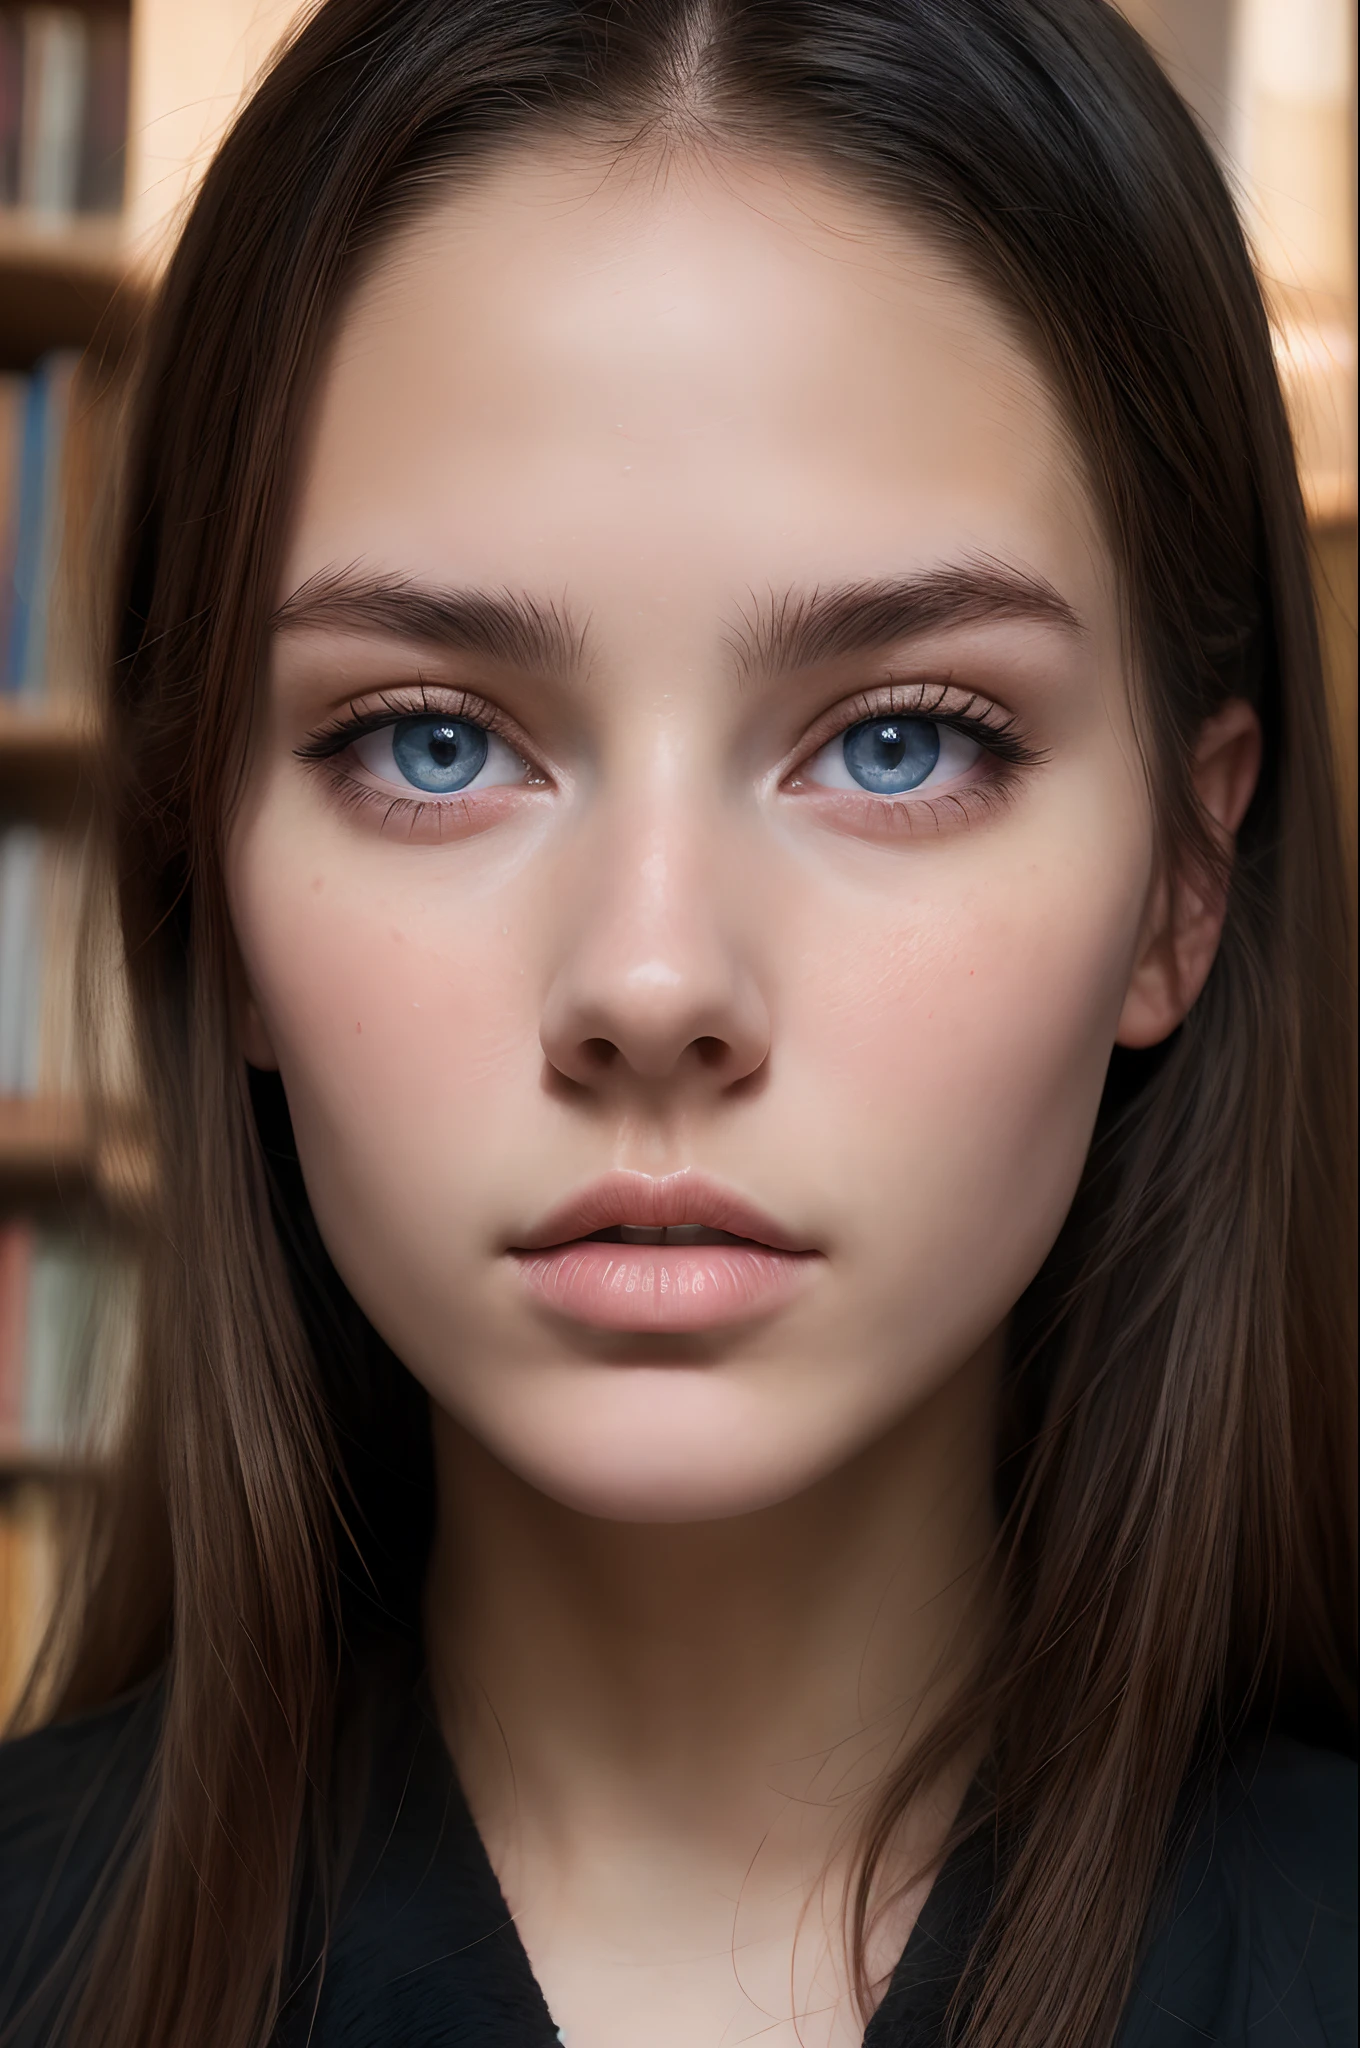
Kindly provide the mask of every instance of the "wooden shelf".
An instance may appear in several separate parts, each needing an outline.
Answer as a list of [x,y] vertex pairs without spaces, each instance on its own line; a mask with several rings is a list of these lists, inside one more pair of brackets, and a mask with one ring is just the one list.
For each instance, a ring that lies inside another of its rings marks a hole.
[[1360,499],[1354,477],[1343,476],[1326,478],[1305,478],[1305,496],[1309,517],[1309,529],[1316,539],[1325,539],[1336,533],[1353,538],[1360,513]]
[[121,278],[124,261],[124,233],[121,215],[84,215],[46,216],[15,208],[0,208],[0,268],[36,269],[76,277],[93,277],[113,285]]
[[0,1187],[13,1192],[80,1186],[91,1179],[86,1116],[79,1101],[41,1098],[0,1097]]
[[14,209],[0,209],[0,370],[24,370],[51,348],[121,347],[128,323],[118,310],[126,270],[124,222],[118,215],[47,219]]
[[135,1224],[145,1213],[153,1193],[154,1175],[150,1152],[129,1112],[109,1116],[96,1135],[84,1105],[76,1098],[0,1097],[0,1209],[19,1210],[93,1202],[113,1215]]
[[88,769],[95,731],[89,720],[45,700],[30,703],[20,698],[0,699],[0,816],[19,816],[50,824],[62,824],[84,813],[89,797]]
[[89,1483],[96,1475],[95,1467],[86,1458],[54,1448],[29,1445],[22,1440],[0,1436],[0,1490],[28,1483],[69,1485]]

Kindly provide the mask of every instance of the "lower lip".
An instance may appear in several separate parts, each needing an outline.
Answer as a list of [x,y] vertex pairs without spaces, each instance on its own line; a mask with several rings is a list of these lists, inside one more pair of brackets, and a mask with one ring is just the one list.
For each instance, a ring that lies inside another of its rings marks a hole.
[[793,1299],[806,1283],[818,1255],[732,1246],[633,1246],[606,1242],[580,1241],[513,1256],[525,1287],[539,1303],[561,1315],[601,1329],[647,1332],[689,1332],[768,1316]]

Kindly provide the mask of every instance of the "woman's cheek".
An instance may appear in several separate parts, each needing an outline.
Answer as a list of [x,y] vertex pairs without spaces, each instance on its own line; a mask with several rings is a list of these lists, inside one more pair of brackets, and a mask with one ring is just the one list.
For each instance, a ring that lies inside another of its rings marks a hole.
[[1024,864],[1025,887],[1007,887],[1003,875],[992,888],[915,904],[911,922],[824,933],[818,974],[808,974],[803,1004],[809,1029],[797,1057],[807,1118],[801,1126],[819,1160],[855,1197],[871,1258],[915,1248],[935,1290],[950,1276],[976,1291],[980,1269],[1019,1294],[1060,1229],[1083,1169],[1137,942],[1146,876],[1137,841],[1117,858],[1088,864],[1079,878],[1067,863]]
[[325,1168],[371,1188],[407,1173],[417,1179],[448,1142],[475,1143],[496,1095],[520,1081],[532,1020],[520,1017],[526,981],[506,934],[504,913],[490,900],[470,904],[415,861],[401,871],[404,887],[376,877],[363,854],[289,860],[286,831],[270,831],[264,818],[236,846],[231,889],[232,909],[247,980],[280,1068],[309,1179]]

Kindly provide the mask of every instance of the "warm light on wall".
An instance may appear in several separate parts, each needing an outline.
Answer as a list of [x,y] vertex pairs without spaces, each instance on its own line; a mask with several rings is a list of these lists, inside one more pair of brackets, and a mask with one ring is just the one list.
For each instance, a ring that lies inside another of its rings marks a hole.
[[201,173],[252,84],[293,22],[309,11],[315,0],[134,0],[126,228],[129,257],[140,267],[154,269],[164,256]]
[[1303,472],[1315,518],[1353,517],[1356,497],[1356,342],[1355,297],[1354,16],[1349,0],[1238,0],[1230,77],[1229,151],[1240,171],[1244,209],[1278,324],[1280,364],[1294,415]]

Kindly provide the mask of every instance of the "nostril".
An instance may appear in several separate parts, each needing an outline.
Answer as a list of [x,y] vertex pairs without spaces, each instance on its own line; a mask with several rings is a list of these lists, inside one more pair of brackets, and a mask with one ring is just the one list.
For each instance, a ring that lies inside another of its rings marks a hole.
[[728,1047],[725,1041],[718,1037],[709,1035],[697,1038],[693,1043],[695,1052],[701,1065],[707,1068],[713,1068],[721,1065],[728,1053]]
[[583,1056],[592,1067],[598,1070],[605,1070],[613,1064],[618,1055],[618,1049],[614,1043],[605,1037],[594,1037],[583,1041],[581,1048]]

